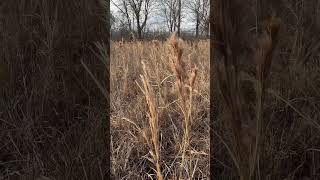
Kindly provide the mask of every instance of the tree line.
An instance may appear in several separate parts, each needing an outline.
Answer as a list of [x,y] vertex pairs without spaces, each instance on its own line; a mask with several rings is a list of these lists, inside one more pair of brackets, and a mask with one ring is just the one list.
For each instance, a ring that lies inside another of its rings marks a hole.
[[[129,35],[134,38],[141,39],[145,38],[148,33],[152,31],[156,34],[162,34],[160,35],[176,32],[179,36],[183,33],[182,27],[183,22],[191,22],[192,26],[187,28],[192,31],[195,38],[206,37],[209,35],[209,18],[210,0],[111,0],[112,5],[116,7],[116,11],[111,13],[111,28],[113,33],[120,35]],[[158,28],[151,30],[149,22],[151,18],[157,18],[161,28]]]

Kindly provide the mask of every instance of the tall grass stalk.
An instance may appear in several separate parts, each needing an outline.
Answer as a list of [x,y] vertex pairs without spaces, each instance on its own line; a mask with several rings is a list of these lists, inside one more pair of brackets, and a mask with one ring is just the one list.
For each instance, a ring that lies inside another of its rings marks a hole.
[[263,111],[264,107],[263,105],[265,98],[265,93],[267,84],[266,84],[268,76],[270,73],[270,68],[272,60],[272,56],[275,46],[277,42],[277,35],[279,30],[280,24],[280,20],[272,17],[267,27],[267,29],[259,40],[254,56],[254,60],[256,64],[256,76],[257,80],[255,85],[256,95],[256,136],[255,149],[252,162],[251,163],[250,177],[252,177],[256,166],[257,168],[257,172],[260,179],[259,161],[260,159],[260,151],[263,132]]
[[[181,100],[181,108],[184,118],[184,132],[182,146],[182,152],[181,167],[179,179],[180,177],[181,179],[184,169],[188,163],[188,159],[187,152],[189,148],[190,144],[190,136],[192,116],[192,107],[193,103],[192,102],[194,86],[195,81],[197,74],[197,70],[196,66],[192,62],[189,55],[189,66],[192,70],[188,72],[187,67],[186,69],[187,64],[183,61],[182,57],[183,51],[183,41],[177,37],[176,33],[173,33],[169,40],[171,47],[172,52],[170,57],[170,61],[171,69],[174,73],[176,78],[176,88],[177,86],[179,96]],[[188,169],[189,172],[189,168]]]
[[163,177],[161,172],[160,159],[160,148],[161,148],[159,140],[159,130],[158,113],[155,94],[154,95],[153,89],[150,84],[149,76],[148,75],[145,64],[142,61],[142,65],[144,74],[140,76],[143,84],[143,89],[141,89],[143,92],[147,102],[149,110],[148,117],[149,121],[149,125],[151,133],[151,144],[149,140],[150,138],[145,136],[146,139],[151,150],[151,154],[153,159],[153,163],[154,163],[156,167],[157,179],[159,180],[163,180]]

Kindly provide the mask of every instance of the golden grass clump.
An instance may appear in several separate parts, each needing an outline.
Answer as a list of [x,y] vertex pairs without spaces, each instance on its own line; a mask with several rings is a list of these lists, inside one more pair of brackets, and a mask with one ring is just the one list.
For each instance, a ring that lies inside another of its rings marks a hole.
[[191,68],[191,72],[187,70],[187,64],[183,61],[182,57],[183,51],[183,41],[180,39],[178,39],[176,33],[173,33],[169,41],[172,49],[172,53],[170,56],[170,60],[171,69],[174,73],[176,78],[176,86],[178,90],[182,103],[181,102],[182,109],[181,107],[184,117],[184,133],[182,145],[182,156],[181,167],[185,169],[187,152],[190,144],[190,132],[192,117],[192,100],[194,84],[197,74],[197,69],[195,65],[191,61],[191,56],[189,56],[189,67]]

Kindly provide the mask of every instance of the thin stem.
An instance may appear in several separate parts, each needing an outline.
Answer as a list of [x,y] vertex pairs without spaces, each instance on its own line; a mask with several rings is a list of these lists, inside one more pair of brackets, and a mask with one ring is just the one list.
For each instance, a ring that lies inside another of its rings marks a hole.
[[256,139],[255,148],[253,156],[253,159],[250,166],[250,179],[251,179],[254,173],[256,166],[259,167],[259,165],[257,164],[259,161],[260,156],[259,151],[259,144],[261,140],[260,137],[262,133],[262,124],[263,114],[262,116],[263,108],[263,104],[262,106],[263,100],[263,83],[260,81],[258,81],[256,85],[257,85],[256,90],[256,104],[257,102],[256,109]]
[[184,131],[183,146],[182,156],[181,169],[180,176],[180,178],[183,170],[184,165],[185,167],[187,157],[186,152],[189,147],[190,143],[190,136],[189,138],[190,130],[190,126],[192,115],[192,106],[193,88],[191,87],[189,87],[190,92],[189,97],[189,101],[188,112],[183,114],[185,114],[185,127]]

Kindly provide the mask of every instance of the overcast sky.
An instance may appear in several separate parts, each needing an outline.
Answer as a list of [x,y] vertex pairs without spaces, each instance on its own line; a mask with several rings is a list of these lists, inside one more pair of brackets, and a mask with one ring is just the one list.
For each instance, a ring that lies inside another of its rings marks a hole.
[[[147,22],[148,28],[153,29],[161,29],[166,28],[165,19],[157,14],[159,14],[159,12],[153,11],[150,15],[148,20]],[[189,19],[191,19],[190,15],[189,17],[187,12],[186,14],[186,17],[182,19],[181,25],[181,29],[184,30],[188,30],[186,31],[192,30],[190,31],[194,30],[194,22],[193,22]],[[110,9],[113,15],[116,16],[118,15],[119,17],[119,11],[115,5],[110,1]],[[112,0],[115,2],[117,2],[117,0]]]

